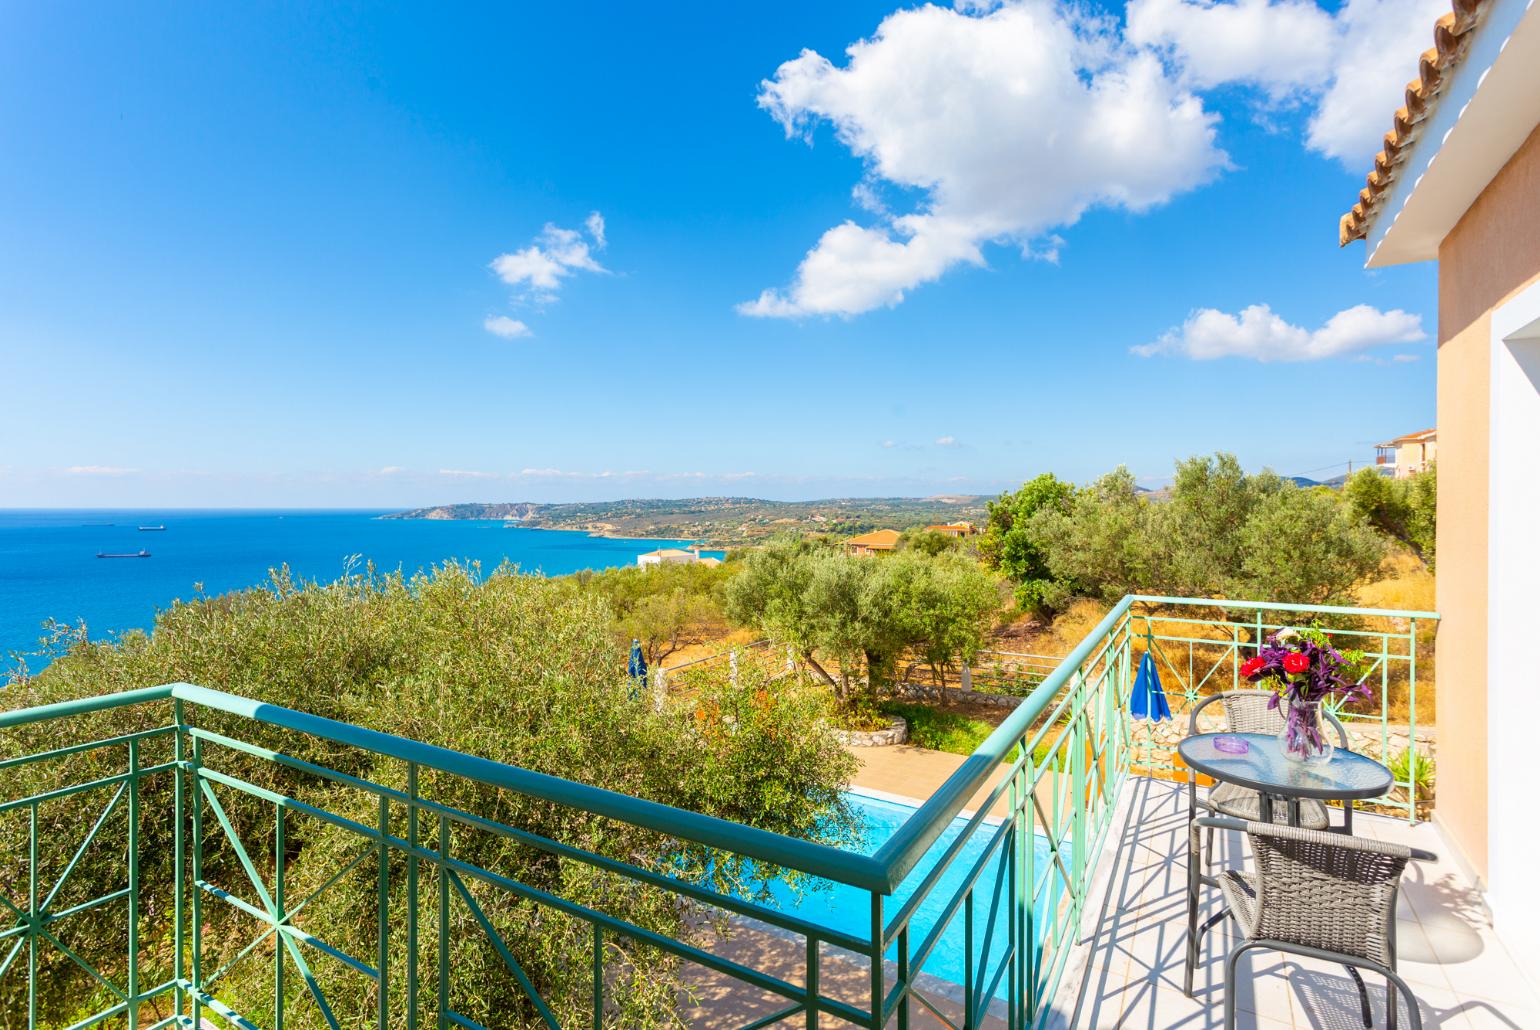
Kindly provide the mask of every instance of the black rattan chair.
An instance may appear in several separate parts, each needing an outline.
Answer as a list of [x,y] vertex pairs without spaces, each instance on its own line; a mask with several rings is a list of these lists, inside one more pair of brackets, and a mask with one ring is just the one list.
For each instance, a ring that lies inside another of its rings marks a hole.
[[1364,1027],[1373,1026],[1367,990],[1357,969],[1368,969],[1387,978],[1388,1027],[1397,1027],[1397,991],[1407,999],[1413,1030],[1422,1028],[1416,997],[1396,971],[1395,911],[1400,878],[1409,860],[1432,861],[1437,857],[1421,850],[1348,835],[1264,823],[1207,817],[1197,819],[1193,834],[1200,828],[1245,831],[1255,860],[1255,872],[1231,870],[1217,878],[1227,908],[1203,924],[1188,949],[1187,990],[1189,996],[1202,933],[1227,915],[1235,919],[1244,938],[1230,953],[1226,962],[1224,1028],[1235,1026],[1235,985],[1238,961],[1247,951],[1264,948],[1343,964],[1358,986]]

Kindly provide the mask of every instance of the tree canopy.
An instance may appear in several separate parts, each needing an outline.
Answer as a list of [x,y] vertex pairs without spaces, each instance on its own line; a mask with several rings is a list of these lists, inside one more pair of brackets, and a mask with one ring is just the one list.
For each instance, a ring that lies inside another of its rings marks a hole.
[[782,538],[750,554],[725,592],[728,616],[794,646],[807,662],[835,684],[838,697],[847,703],[888,683],[897,658],[910,651],[938,669],[977,654],[1000,606],[1000,592],[995,577],[970,557],[952,550],[930,555],[919,549],[902,550],[890,555],[854,557],[829,547],[794,538]]
[[[270,586],[174,606],[159,616],[152,634],[132,633],[116,643],[80,642],[36,677],[12,680],[0,694],[9,709],[170,682],[187,681],[755,826],[834,844],[851,842],[858,828],[841,795],[854,763],[827,730],[828,692],[744,669],[737,684],[703,673],[687,711],[634,700],[606,599],[571,583],[449,565],[423,577],[359,576],[327,585],[295,584],[281,573]],[[675,838],[458,777],[424,773],[421,789],[431,800],[583,849],[750,896],[762,888],[765,871],[718,853],[697,853]],[[699,912],[669,893],[466,826],[453,833],[455,857],[658,932],[681,937],[699,928]],[[564,1025],[590,1023],[592,936],[588,924],[510,894],[473,884],[480,904]],[[145,884],[141,955],[146,982],[162,982],[171,970],[172,780],[160,774],[143,781],[139,857]],[[544,1025],[472,916],[460,905],[453,910],[449,947],[460,1011],[487,1026]],[[609,1026],[676,1026],[683,982],[679,960],[618,934],[606,935]],[[400,761],[199,708],[194,719],[201,727],[400,789],[405,775]],[[369,826],[379,817],[372,796],[210,743],[204,757],[222,771]],[[344,878],[305,906],[304,930],[354,956],[374,954],[376,898],[371,864],[367,879]],[[324,883],[360,851],[357,834],[293,810],[285,835],[286,876],[297,897]],[[61,739],[97,739],[166,725],[167,706],[155,703],[0,731],[0,754],[10,757],[56,748]],[[42,1022],[61,1027],[110,1003],[97,983],[58,950],[43,950]],[[7,771],[7,798],[122,772],[121,746]],[[50,847],[45,875],[55,877],[106,801],[96,793],[40,805],[41,837]],[[70,916],[70,939],[83,956],[122,982],[123,907],[107,905]],[[270,883],[275,843],[273,805],[218,787],[233,827]],[[71,897],[92,898],[122,888],[122,807],[104,842],[85,853],[70,880]],[[260,925],[221,902],[205,901],[204,968],[220,967],[260,932]],[[220,980],[220,996],[251,1015],[272,1010],[272,961],[237,962]],[[327,984],[328,998],[345,1026],[372,1020],[375,986],[363,977],[337,977]],[[27,882],[26,820],[0,820],[0,883]],[[209,820],[205,878],[227,888],[245,879],[219,827]],[[429,887],[420,894],[424,990],[433,991],[437,893]],[[405,951],[405,865],[390,875],[391,948]],[[26,977],[0,978],[0,1012],[26,1012]],[[403,997],[405,962],[391,962],[392,997]],[[424,818],[427,846],[436,847],[437,819]]]
[[1228,596],[1300,603],[1350,602],[1352,588],[1377,569],[1385,554],[1385,540],[1358,506],[1325,488],[1301,488],[1269,471],[1248,475],[1232,455],[1222,453],[1178,461],[1171,489],[1159,500],[1140,490],[1127,468],[1120,468],[1079,489],[1042,475],[993,504],[982,552],[1016,583],[1018,601],[1024,608],[1040,612],[1058,611],[1077,595],[1112,601],[1134,592],[1197,597]]
[[1417,475],[1400,479],[1389,478],[1370,468],[1361,469],[1345,484],[1344,495],[1355,513],[1382,532],[1412,548],[1432,569],[1435,561],[1437,489],[1436,465]]

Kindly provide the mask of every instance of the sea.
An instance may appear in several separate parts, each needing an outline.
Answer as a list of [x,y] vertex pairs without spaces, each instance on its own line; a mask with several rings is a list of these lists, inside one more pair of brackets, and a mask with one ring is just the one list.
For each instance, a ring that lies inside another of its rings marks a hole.
[[[47,619],[85,624],[91,639],[108,639],[128,629],[151,629],[157,612],[176,601],[266,584],[270,571],[286,564],[298,579],[331,581],[367,561],[384,571],[415,572],[452,559],[479,562],[488,573],[507,560],[524,572],[553,576],[634,564],[636,556],[656,548],[688,546],[687,540],[603,538],[581,532],[525,528],[488,520],[381,520],[379,511],[337,510],[91,510],[0,510],[0,672],[15,669],[18,654],[36,652]],[[134,553],[144,549],[149,558],[98,558],[99,553]],[[36,656],[25,659],[33,672],[47,662]],[[140,526],[165,526],[163,531],[141,531]]]

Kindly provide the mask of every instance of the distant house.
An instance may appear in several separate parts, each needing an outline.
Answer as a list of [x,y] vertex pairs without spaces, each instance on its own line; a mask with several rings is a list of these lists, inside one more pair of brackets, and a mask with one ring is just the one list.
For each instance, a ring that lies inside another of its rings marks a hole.
[[874,554],[891,552],[896,549],[900,536],[898,531],[884,529],[850,538],[846,543],[848,553],[854,556],[866,556]]
[[1436,457],[1437,438],[1436,429],[1429,429],[1402,436],[1377,446],[1376,464],[1383,471],[1387,471],[1396,478],[1405,478],[1427,470]]
[[698,559],[698,563],[705,566],[714,568],[722,565],[722,560],[715,557],[706,556]]
[[637,557],[637,565],[644,568],[666,564],[687,564],[696,562],[698,558],[695,552],[688,550],[672,548],[651,551]]
[[931,525],[926,527],[926,531],[959,538],[975,534],[979,531],[972,523],[964,521],[954,523]]

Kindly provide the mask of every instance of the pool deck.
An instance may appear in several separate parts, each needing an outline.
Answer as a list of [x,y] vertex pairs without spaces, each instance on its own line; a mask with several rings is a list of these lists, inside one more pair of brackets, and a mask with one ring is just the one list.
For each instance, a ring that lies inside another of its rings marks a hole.
[[[849,749],[861,764],[852,781],[852,787],[904,798],[917,802],[932,796],[940,787],[966,760],[966,756],[930,750],[909,745]],[[991,778],[990,785],[997,784],[1003,778],[1005,767]]]

